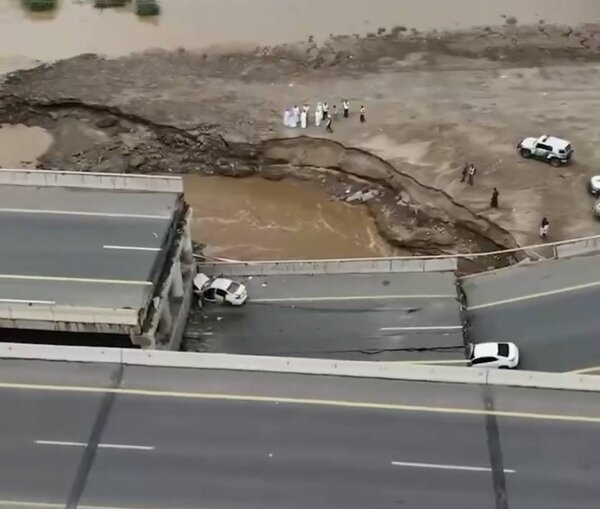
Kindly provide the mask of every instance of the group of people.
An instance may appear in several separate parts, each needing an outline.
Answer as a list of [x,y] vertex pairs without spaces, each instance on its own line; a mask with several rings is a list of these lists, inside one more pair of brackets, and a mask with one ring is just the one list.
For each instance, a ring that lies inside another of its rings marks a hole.
[[[295,128],[299,127],[303,129],[308,127],[310,112],[310,107],[307,103],[301,108],[296,105],[291,108],[286,108],[284,112],[283,122],[286,127]],[[314,113],[314,125],[319,128],[323,122],[328,132],[333,132],[332,125],[333,119],[338,117],[338,112],[337,105],[333,103],[331,112],[327,101],[317,103]],[[349,118],[350,114],[350,102],[346,99],[342,100],[343,118]],[[359,117],[360,122],[363,124],[366,120],[364,105],[361,105]]]
[[[461,183],[467,181],[469,185],[474,185],[474,177],[477,171],[477,169],[473,163],[466,162],[462,170]],[[541,239],[545,240],[548,234],[550,225],[548,220],[545,216],[541,222],[539,230],[539,235]],[[499,190],[494,186],[490,202],[490,207],[497,209],[499,206]]]

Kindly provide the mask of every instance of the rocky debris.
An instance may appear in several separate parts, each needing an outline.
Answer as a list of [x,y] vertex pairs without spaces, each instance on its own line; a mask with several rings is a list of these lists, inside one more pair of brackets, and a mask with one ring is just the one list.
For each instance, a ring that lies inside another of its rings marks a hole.
[[360,190],[353,193],[345,197],[344,200],[349,203],[357,202],[364,203],[369,201],[379,196],[381,192],[377,189],[371,189],[367,190]]

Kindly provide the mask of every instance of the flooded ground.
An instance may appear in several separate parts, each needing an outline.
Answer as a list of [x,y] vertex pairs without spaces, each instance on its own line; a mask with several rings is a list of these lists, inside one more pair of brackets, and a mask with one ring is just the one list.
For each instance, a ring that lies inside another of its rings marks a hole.
[[496,25],[505,23],[502,16],[513,16],[521,23],[544,21],[548,23],[573,24],[598,21],[600,17],[600,2],[593,0],[452,0],[451,7],[443,0],[284,0],[161,0],[161,16],[154,18],[139,18],[128,8],[98,10],[93,7],[93,0],[59,0],[59,7],[52,13],[31,14],[25,11],[20,0],[1,0],[0,7],[0,55],[20,56],[42,60],[54,60],[88,52],[117,56],[153,48],[174,49],[181,47],[188,49],[200,49],[208,46],[240,44],[262,45],[305,40],[310,34],[320,40],[331,34],[346,34],[374,32],[380,27],[404,26],[420,30],[465,28],[476,25]]
[[0,167],[7,168],[35,168],[37,158],[47,151],[53,140],[52,136],[44,129],[37,127],[28,127],[24,125],[0,125]]
[[390,254],[390,248],[380,237],[366,207],[332,200],[317,183],[288,180],[276,182],[253,177],[233,179],[228,177],[202,177],[190,175],[186,177],[186,196],[194,210],[193,237],[198,241],[208,244],[206,255],[231,259],[256,260],[285,259],[302,259],[379,256]]

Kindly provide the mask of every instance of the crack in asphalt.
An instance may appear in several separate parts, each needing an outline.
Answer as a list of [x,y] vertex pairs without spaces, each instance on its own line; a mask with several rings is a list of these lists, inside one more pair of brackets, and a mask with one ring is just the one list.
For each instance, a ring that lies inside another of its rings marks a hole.
[[483,388],[483,401],[484,407],[487,412],[485,416],[486,435],[486,439],[492,473],[493,486],[496,509],[509,509],[508,497],[502,449],[501,445],[499,429],[496,415],[493,414],[495,408],[493,396],[491,388],[486,385]]
[[[113,392],[109,392],[104,394],[98,410],[97,415],[85,448],[80,461],[75,477],[67,499],[66,509],[77,509],[88,480],[89,476],[103,432],[114,404],[117,394]],[[111,378],[110,389],[115,389],[119,388],[122,382],[124,369],[123,365],[119,365],[112,373]]]

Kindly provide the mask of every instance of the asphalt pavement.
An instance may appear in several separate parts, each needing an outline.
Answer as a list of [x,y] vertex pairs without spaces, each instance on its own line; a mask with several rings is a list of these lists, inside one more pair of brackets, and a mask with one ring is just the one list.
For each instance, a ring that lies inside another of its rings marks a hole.
[[343,274],[260,276],[235,278],[247,286],[250,300],[242,307],[216,306],[207,305],[201,313],[196,313],[187,332],[200,334],[201,341],[187,341],[187,348],[229,353],[382,360],[428,360],[460,362],[464,360],[462,326],[454,278],[451,273],[395,273],[391,274]]
[[175,193],[159,193],[96,191],[82,189],[46,188],[23,186],[3,186],[0,192],[0,230],[3,240],[0,246],[0,300],[7,302],[51,303],[59,305],[139,309],[145,305],[150,287],[161,268],[170,228],[179,204],[179,196]]
[[[165,369],[96,366],[0,360],[0,481],[1,507],[32,507],[91,506],[155,509],[166,507],[248,509],[312,508],[335,509],[453,507],[476,509],[487,507],[519,509],[596,509],[600,498],[600,412],[600,395],[470,386],[251,373]],[[108,394],[100,391],[107,386],[121,392]],[[29,383],[27,388],[8,385]]]
[[557,371],[591,370],[600,366],[600,284],[600,255],[548,261],[506,269],[462,279],[462,287],[467,297],[468,337],[475,342],[494,341],[513,341],[518,345],[521,353],[521,368],[530,370]]

